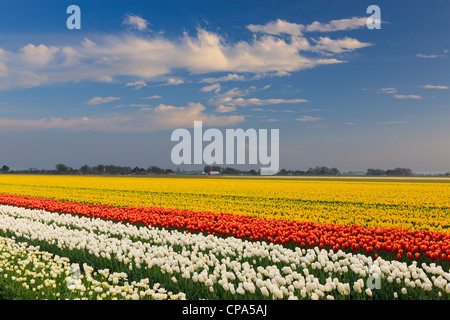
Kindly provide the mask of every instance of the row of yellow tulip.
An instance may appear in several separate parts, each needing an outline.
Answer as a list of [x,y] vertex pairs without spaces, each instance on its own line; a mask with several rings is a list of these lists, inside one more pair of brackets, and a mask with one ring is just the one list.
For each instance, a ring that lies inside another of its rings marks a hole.
[[368,227],[399,227],[409,229],[421,229],[442,232],[450,232],[450,183],[442,182],[426,182],[392,180],[388,181],[337,180],[251,179],[240,178],[182,177],[105,177],[63,176],[35,176],[1,175],[0,180],[0,194],[16,194],[85,203],[121,206],[152,206],[199,211],[224,212],[271,218],[339,224],[356,224]]

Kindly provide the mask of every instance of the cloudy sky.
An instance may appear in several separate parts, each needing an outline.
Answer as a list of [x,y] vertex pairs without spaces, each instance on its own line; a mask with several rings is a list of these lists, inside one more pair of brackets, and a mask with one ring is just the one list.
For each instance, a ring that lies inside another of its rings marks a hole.
[[[153,164],[166,168],[177,168],[171,161],[171,132],[177,128],[192,128],[195,120],[202,120],[204,128],[280,129],[280,167],[304,170],[317,165],[336,167],[342,171],[407,167],[416,172],[450,172],[450,79],[448,75],[450,68],[450,3],[446,1],[277,1],[75,1],[81,10],[81,29],[69,30],[66,25],[68,1],[18,1],[0,2],[0,165],[6,164],[13,169],[42,168],[51,169],[60,162],[76,168],[82,165],[113,164],[146,167]],[[367,6],[377,4],[381,10],[381,29],[367,29]],[[185,165],[184,169],[197,168]]]

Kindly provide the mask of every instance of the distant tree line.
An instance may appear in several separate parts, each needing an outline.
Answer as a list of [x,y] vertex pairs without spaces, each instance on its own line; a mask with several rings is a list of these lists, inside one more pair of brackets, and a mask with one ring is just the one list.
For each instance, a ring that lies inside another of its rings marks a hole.
[[[75,169],[62,163],[58,163],[53,170],[30,168],[26,170],[11,170],[9,166],[3,165],[0,169],[0,173],[21,174],[63,174],[96,175],[147,175],[182,174],[201,174],[198,170],[187,172],[179,168],[175,171],[158,167],[153,165],[146,168],[139,167],[121,166],[110,164],[109,165],[101,164],[94,166],[84,165],[77,169]],[[282,169],[276,174],[281,176],[285,175],[302,176],[334,176],[342,174],[336,167],[330,168],[324,166],[317,166],[304,171],[300,170]],[[230,167],[223,167],[215,165],[208,165],[203,168],[203,173],[208,174],[212,172],[224,175],[260,175],[260,170],[251,169],[249,170],[242,170]],[[381,169],[377,169],[369,168],[366,173],[367,176],[413,176],[414,174],[412,170],[408,168],[398,168],[385,170]],[[439,175],[450,176],[450,172]]]
[[[323,166],[317,166],[314,168],[310,168],[306,171],[281,169],[276,175],[337,175],[341,172],[336,168],[330,168]],[[223,168],[219,166],[211,166],[207,165],[209,166],[205,166],[203,172],[207,174],[211,172],[219,172],[220,174],[241,175],[260,175],[260,169],[256,170],[253,169],[249,170],[241,170],[229,167]]]
[[307,176],[314,175],[338,175],[341,173],[340,172],[337,168],[333,167],[334,168],[329,168],[325,166],[317,166],[313,168],[311,166],[309,169],[305,171],[299,170],[291,170],[281,169],[278,173],[277,175],[309,175]]
[[207,174],[211,173],[212,172],[218,172],[219,174],[230,175],[258,175],[260,174],[260,170],[257,171],[253,169],[249,170],[242,170],[230,167],[227,167],[223,168],[219,166],[212,166],[208,165],[204,167],[203,172]]
[[1,169],[1,172],[3,173],[7,173],[11,170],[10,169],[7,165],[3,165]]
[[368,169],[367,171],[367,175],[374,176],[411,176],[413,175],[413,171],[411,169],[407,168],[397,168],[393,169],[384,170],[380,169]]
[[141,168],[137,166],[133,168],[129,166],[120,166],[111,164],[109,165],[100,164],[96,166],[83,165],[79,169],[75,170],[72,168],[60,163],[56,165],[56,172],[60,174],[69,174],[100,175],[104,174],[115,175],[145,174],[174,174],[173,170],[169,169],[163,169],[156,166],[150,166],[147,168]]

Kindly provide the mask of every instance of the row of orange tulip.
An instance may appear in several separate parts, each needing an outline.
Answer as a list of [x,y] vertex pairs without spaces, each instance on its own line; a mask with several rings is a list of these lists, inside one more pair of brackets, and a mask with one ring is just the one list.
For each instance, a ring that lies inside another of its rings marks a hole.
[[150,207],[116,207],[104,205],[95,205],[13,195],[0,194],[0,203],[10,205],[56,212],[74,214],[122,222],[141,223],[146,225],[180,229],[188,231],[197,231],[215,235],[219,234],[252,240],[263,240],[275,243],[287,244],[291,243],[302,247],[311,246],[329,247],[336,251],[340,249],[356,251],[364,250],[368,254],[379,254],[394,253],[399,258],[418,259],[427,257],[436,261],[450,261],[450,234],[441,232],[418,230],[409,230],[397,228],[371,228],[355,225],[323,224],[318,223],[261,218],[225,213],[217,213]]

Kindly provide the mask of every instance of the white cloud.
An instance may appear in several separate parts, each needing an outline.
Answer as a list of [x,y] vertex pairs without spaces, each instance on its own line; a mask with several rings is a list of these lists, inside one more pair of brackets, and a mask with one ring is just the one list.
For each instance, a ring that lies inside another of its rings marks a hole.
[[212,98],[208,101],[210,104],[218,106],[220,105],[227,104],[228,104],[231,100],[232,102],[234,97],[245,96],[257,90],[255,86],[252,86],[246,89],[233,88],[225,92],[219,93],[218,93]]
[[126,88],[127,87],[131,86],[136,88],[133,89],[137,90],[143,87],[146,87],[147,85],[148,84],[144,81],[142,80],[139,80],[125,84]]
[[438,55],[434,54],[426,55],[419,53],[415,55],[420,58],[431,59],[443,57],[445,57],[445,55]]
[[224,113],[231,112],[236,110],[236,107],[232,106],[225,106],[221,105],[219,106],[214,110],[219,113]]
[[166,81],[165,85],[176,85],[183,84],[184,82],[184,80],[180,79],[173,78],[169,78],[167,82]]
[[95,47],[96,46],[95,42],[94,42],[91,40],[87,38],[84,38],[82,42],[81,43],[84,48],[91,49]]
[[110,76],[105,76],[98,78],[97,81],[102,82],[108,83],[113,82],[114,79]]
[[215,91],[217,93],[220,91],[221,87],[222,86],[218,83],[217,83],[207,86],[201,88],[201,91],[204,92],[208,92]]
[[20,49],[21,53],[21,60],[22,62],[39,66],[44,66],[54,59],[56,53],[57,53],[61,50],[58,48],[53,46],[49,47],[42,45],[36,46],[32,44],[28,44]]
[[260,112],[264,112],[281,113],[294,113],[296,112],[292,110],[272,109],[268,109],[256,108],[252,108],[249,110]]
[[423,98],[419,95],[412,94],[406,95],[402,94],[398,94],[396,88],[381,88],[380,90],[384,93],[390,94],[394,94],[391,96],[396,99],[421,99]]
[[302,35],[302,32],[305,28],[305,26],[300,24],[292,23],[279,19],[275,20],[277,21],[270,22],[264,25],[255,25],[251,24],[246,27],[250,30],[255,33],[262,33],[275,35],[286,34],[300,36]]
[[148,21],[138,16],[129,14],[125,16],[123,23],[123,24],[131,26],[131,27],[140,31],[146,30],[147,29]]
[[260,121],[275,122],[280,122],[285,120],[271,118],[270,119],[262,120]]
[[24,70],[26,71],[20,71],[16,73],[16,78],[17,84],[21,87],[27,87],[25,88],[34,87],[40,85],[44,83],[49,79],[46,75],[40,74],[32,71],[28,71]]
[[8,72],[8,68],[4,63],[0,62],[0,78],[4,77],[8,77],[9,73]]
[[[277,35],[264,34],[256,36],[248,41],[229,41],[217,33],[199,29],[194,36],[185,32],[181,37],[172,39],[160,34],[156,34],[143,36],[129,33],[113,35],[98,35],[80,42],[60,47],[46,44],[28,44],[17,52],[0,51],[0,89],[8,89],[16,87],[89,80],[110,82],[124,76],[138,78],[147,83],[170,75],[177,71],[187,72],[191,74],[202,74],[224,72],[227,76],[215,78],[204,78],[201,82],[210,83],[225,81],[241,81],[246,79],[238,73],[253,73],[257,76],[274,75],[284,76],[297,71],[313,68],[321,65],[336,64],[346,62],[333,57],[325,58],[311,54],[326,52],[330,55],[361,48],[370,45],[351,38],[334,40],[327,38],[322,38],[311,44],[307,39],[293,35],[288,41]],[[138,28],[144,28],[131,14],[125,21]],[[166,84],[180,84],[184,81],[175,77],[169,79]],[[27,73],[31,75],[31,82],[27,77]]]
[[261,89],[252,86],[246,89],[242,89],[234,88],[222,93],[216,95],[208,101],[210,104],[218,106],[232,106],[236,107],[259,106],[269,105],[284,104],[293,104],[309,102],[308,100],[304,99],[286,99],[280,98],[270,99],[248,98],[249,99],[241,98],[259,90],[265,90],[270,86],[266,86]]
[[448,86],[436,85],[432,85],[428,84],[423,86],[419,86],[420,88],[431,89],[439,89],[444,90],[448,89]]
[[354,18],[345,19],[333,20],[327,23],[321,23],[316,21],[305,27],[307,32],[333,32],[337,31],[350,30],[366,27],[367,25],[367,17],[352,17]]
[[422,97],[418,95],[406,95],[398,94],[394,94],[393,97],[397,99],[422,99]]
[[362,48],[366,47],[371,46],[371,44],[358,41],[357,39],[347,37],[340,39],[331,39],[328,37],[319,37],[319,40],[313,39],[313,41],[317,44],[310,50],[319,52],[323,51],[335,53],[339,53],[351,51]]
[[214,83],[218,82],[237,81],[244,81],[245,79],[245,77],[237,74],[229,74],[227,75],[222,77],[214,78],[205,78],[200,81],[200,83]]
[[381,88],[381,91],[385,93],[396,93],[397,91],[397,89],[393,88]]
[[238,98],[227,101],[227,105],[242,106],[242,107],[251,106],[257,106],[270,105],[279,104],[294,103],[292,104],[308,102],[308,100],[304,99],[265,99],[251,98],[247,99],[241,98]]
[[44,118],[36,120],[32,119],[14,119],[0,118],[0,131],[30,131],[56,129],[71,131],[131,132],[148,132],[160,130],[179,128],[192,128],[195,120],[202,121],[204,125],[219,127],[232,125],[244,121],[246,117],[237,115],[221,116],[205,113],[206,108],[201,103],[190,103],[184,107],[180,107],[161,105],[155,108],[144,108],[140,110],[127,113],[126,115],[118,114],[105,115],[101,117],[93,118],[85,117],[64,119],[60,118]]
[[317,121],[323,119],[319,117],[307,116],[303,116],[299,118],[297,118],[294,120],[305,122],[312,122]]
[[162,97],[158,95],[154,95],[152,96],[144,97],[140,98],[144,100],[147,99],[158,99],[162,98]]
[[[52,82],[54,78],[62,78],[58,74],[63,70],[70,69],[78,58],[78,54],[74,48],[70,47],[58,47],[52,46],[28,44],[21,48],[16,52],[10,52],[0,49],[0,89],[9,89],[13,87],[33,87]],[[77,80],[72,77],[63,79],[64,82]]]
[[161,104],[155,108],[157,109],[155,110],[161,111],[172,110],[176,110],[177,108],[177,107],[169,105]]
[[95,105],[99,104],[108,103],[117,100],[121,99],[118,97],[94,97],[85,103],[88,104]]
[[7,54],[4,50],[0,48],[0,78],[4,77],[8,77],[8,68],[4,62],[2,61],[5,61],[6,63]]
[[367,27],[367,17],[354,17],[345,19],[332,20],[326,23],[323,23],[316,21],[306,26],[302,24],[291,23],[281,19],[269,22],[263,25],[256,25],[250,24],[246,28],[255,33],[261,33],[275,35],[287,34],[294,36],[302,36],[306,32],[330,32],[352,30]]
[[78,51],[72,47],[68,46],[64,47],[62,47],[61,50],[60,50],[63,55],[65,59],[65,65],[70,65],[75,62],[80,58],[80,55]]

